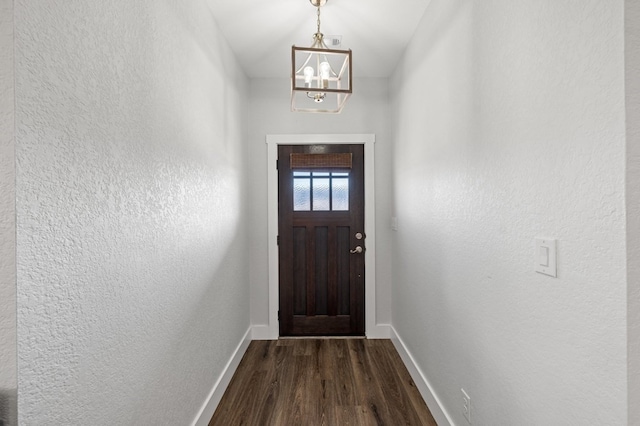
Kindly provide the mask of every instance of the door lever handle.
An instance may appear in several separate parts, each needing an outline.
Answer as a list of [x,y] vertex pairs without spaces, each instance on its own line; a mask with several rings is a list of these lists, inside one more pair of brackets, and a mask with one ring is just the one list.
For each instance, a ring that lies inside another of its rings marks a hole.
[[363,246],[356,246],[355,249],[351,250],[350,249],[350,253],[354,254],[359,253],[361,253],[365,250],[361,247]]

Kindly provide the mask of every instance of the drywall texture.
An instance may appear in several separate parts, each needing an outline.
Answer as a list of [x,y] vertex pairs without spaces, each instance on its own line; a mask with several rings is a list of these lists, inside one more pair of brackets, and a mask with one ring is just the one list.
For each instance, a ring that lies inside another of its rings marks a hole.
[[390,175],[391,165],[389,161],[391,150],[391,139],[389,113],[388,79],[365,79],[354,79],[354,92],[341,114],[294,113],[290,111],[290,81],[286,79],[252,79],[249,106],[249,136],[251,179],[250,194],[253,206],[250,217],[252,241],[251,252],[251,308],[253,324],[268,324],[268,269],[267,202],[267,147],[264,136],[271,134],[376,134],[375,153],[376,161],[375,172],[376,216],[376,323],[389,325],[391,317],[390,284],[391,271],[390,222],[390,205],[387,201],[391,195]]
[[16,389],[17,385],[16,340],[16,285],[15,262],[15,166],[14,143],[14,78],[13,43],[13,0],[0,0],[0,424],[11,425],[16,424]]
[[16,170],[19,395],[20,425],[184,425],[192,422],[249,326],[249,277],[246,263],[244,158],[246,154],[245,124],[247,82],[204,3],[162,0],[86,2],[15,0],[16,70]]
[[[462,414],[461,387],[470,395],[473,425],[627,425],[626,332],[624,24],[622,0],[592,0],[576,1],[536,0],[513,1],[433,0],[393,78],[394,170],[395,208],[400,222],[394,249],[393,323],[455,424],[467,424]],[[534,272],[534,237],[558,239],[558,279]]]
[[628,294],[628,362],[629,392],[628,396],[629,412],[628,424],[640,424],[640,359],[640,2],[633,0],[626,0],[625,5],[625,59],[627,148],[627,185],[626,190],[627,212],[627,252]]

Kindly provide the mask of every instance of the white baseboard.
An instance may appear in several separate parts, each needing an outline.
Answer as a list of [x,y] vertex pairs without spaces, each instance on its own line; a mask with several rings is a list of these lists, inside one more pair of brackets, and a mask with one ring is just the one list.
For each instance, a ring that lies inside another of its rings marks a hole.
[[252,328],[250,327],[245,334],[233,354],[231,358],[227,363],[222,373],[212,389],[193,422],[191,426],[206,426],[208,425],[236,370],[251,341],[252,333]]
[[439,426],[452,426],[455,424],[441,403],[433,388],[415,361],[413,357],[398,334],[392,326],[390,327],[391,339],[409,372],[419,391],[429,408],[434,418]]
[[391,332],[392,328],[390,324],[376,324],[375,326],[367,329],[366,334],[367,339],[391,339]]
[[268,324],[264,325],[252,325],[252,340],[278,340],[278,335],[273,336],[273,334]]

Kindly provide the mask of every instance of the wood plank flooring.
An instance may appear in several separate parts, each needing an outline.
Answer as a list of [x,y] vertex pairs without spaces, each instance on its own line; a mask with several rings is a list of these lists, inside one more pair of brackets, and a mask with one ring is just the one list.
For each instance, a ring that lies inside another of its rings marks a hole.
[[344,339],[285,339],[274,341],[252,341],[211,421],[209,426],[264,425],[290,426],[303,425],[367,425],[420,425],[437,426],[435,421],[390,340]]

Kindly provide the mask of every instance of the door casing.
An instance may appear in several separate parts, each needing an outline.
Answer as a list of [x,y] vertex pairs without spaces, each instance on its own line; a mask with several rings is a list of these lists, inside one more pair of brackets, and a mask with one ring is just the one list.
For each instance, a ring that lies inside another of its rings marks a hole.
[[268,325],[253,325],[252,338],[256,340],[270,340],[279,338],[278,316],[279,298],[278,250],[277,242],[278,226],[278,176],[276,165],[278,145],[347,144],[363,144],[365,159],[365,232],[367,236],[367,249],[365,253],[365,333],[368,338],[391,338],[390,326],[386,324],[377,324],[376,319],[375,236],[375,223],[374,150],[375,134],[293,134],[289,135],[266,135],[266,141],[268,148],[267,162],[268,177],[268,249],[269,269],[268,278],[269,292]]

